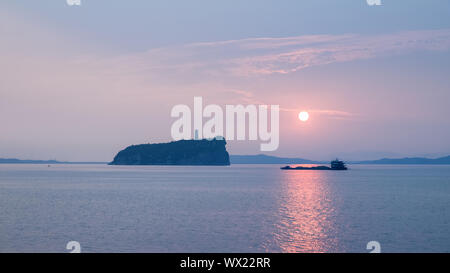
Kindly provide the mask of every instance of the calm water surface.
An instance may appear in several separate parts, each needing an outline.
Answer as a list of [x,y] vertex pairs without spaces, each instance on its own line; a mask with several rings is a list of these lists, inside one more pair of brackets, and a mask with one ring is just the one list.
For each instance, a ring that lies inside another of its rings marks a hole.
[[281,171],[278,165],[235,165],[227,167],[108,166],[100,165],[0,165],[0,252],[68,252],[65,248],[68,241],[80,241],[83,252],[367,252],[366,243],[374,240],[380,242],[382,252],[450,252],[450,166],[380,166],[358,165],[345,172],[321,171]]

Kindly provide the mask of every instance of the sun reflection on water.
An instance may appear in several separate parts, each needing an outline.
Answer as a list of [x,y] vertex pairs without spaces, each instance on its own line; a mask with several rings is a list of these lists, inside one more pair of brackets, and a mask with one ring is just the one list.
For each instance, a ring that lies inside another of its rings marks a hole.
[[279,206],[279,220],[275,236],[275,240],[282,252],[325,252],[337,250],[337,240],[334,221],[336,213],[335,206],[332,199],[332,186],[328,177],[331,173],[324,171],[313,171],[305,170],[303,171],[282,171],[281,175],[282,195]]

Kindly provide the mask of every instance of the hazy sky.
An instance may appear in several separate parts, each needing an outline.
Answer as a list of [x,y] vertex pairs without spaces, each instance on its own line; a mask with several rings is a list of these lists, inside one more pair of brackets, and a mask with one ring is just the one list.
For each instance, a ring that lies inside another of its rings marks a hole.
[[[279,104],[283,110],[280,114],[280,148],[273,155],[327,160],[336,156],[346,159],[369,159],[387,156],[437,156],[450,154],[450,0],[382,0],[383,6],[368,6],[365,0],[295,0],[290,1],[238,0],[190,0],[129,1],[117,0],[82,0],[82,6],[68,6],[65,0],[32,1],[4,0],[0,5],[0,157],[81,161],[110,161],[117,151],[131,144],[171,141],[170,128],[174,120],[169,114],[175,104],[193,105],[193,96],[203,96],[205,104]],[[259,142],[244,142],[230,141],[227,149],[233,154],[259,154]],[[296,116],[300,110],[310,111],[310,120],[304,124]]]

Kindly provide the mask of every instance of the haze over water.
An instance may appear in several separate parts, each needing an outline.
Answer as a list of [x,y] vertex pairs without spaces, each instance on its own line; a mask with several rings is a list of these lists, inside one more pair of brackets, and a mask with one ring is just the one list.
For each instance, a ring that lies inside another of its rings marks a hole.
[[385,166],[353,165],[349,171],[281,171],[278,165],[238,165],[219,167],[68,165],[0,165],[0,252],[66,252],[66,243],[73,240],[81,242],[82,252],[368,252],[365,245],[370,241],[380,241],[382,252],[450,252],[450,166]]

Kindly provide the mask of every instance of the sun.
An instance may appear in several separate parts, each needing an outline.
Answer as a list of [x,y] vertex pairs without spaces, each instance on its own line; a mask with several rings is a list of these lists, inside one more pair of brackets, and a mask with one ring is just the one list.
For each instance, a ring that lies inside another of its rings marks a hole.
[[309,114],[310,113],[304,111],[300,112],[298,116],[301,121],[306,122],[309,118]]

